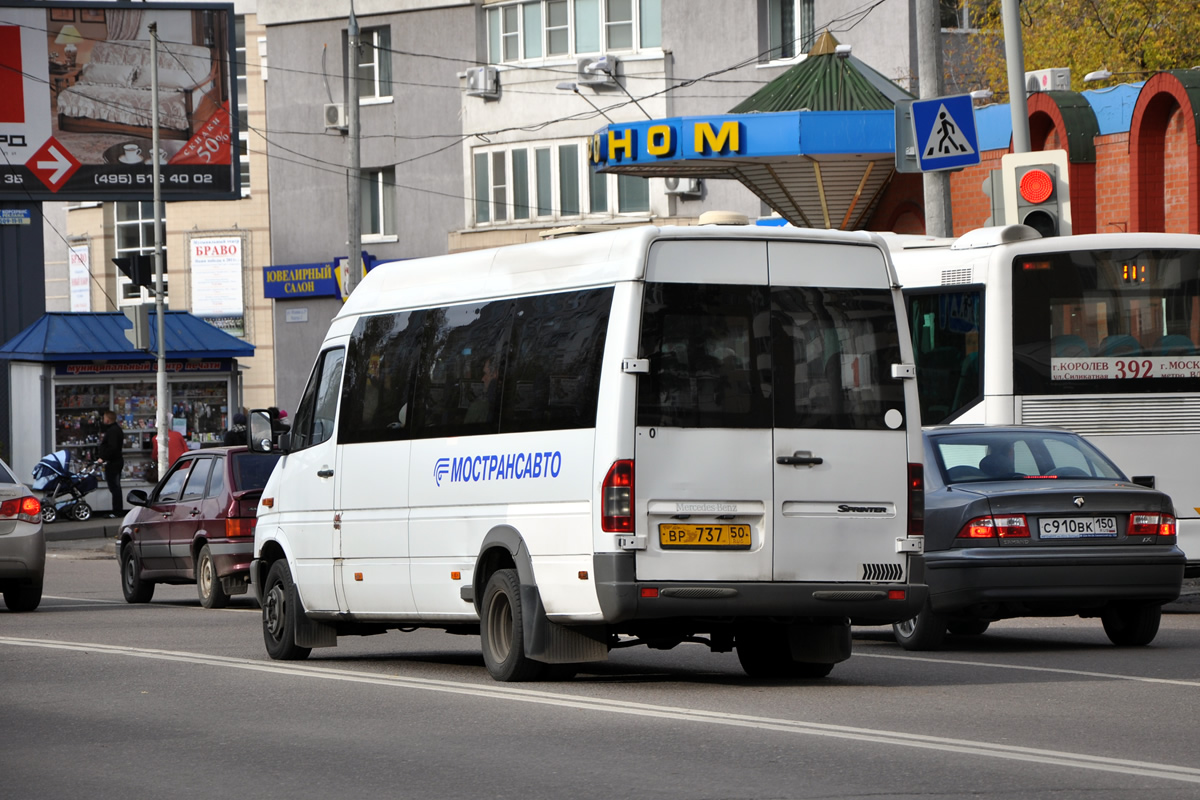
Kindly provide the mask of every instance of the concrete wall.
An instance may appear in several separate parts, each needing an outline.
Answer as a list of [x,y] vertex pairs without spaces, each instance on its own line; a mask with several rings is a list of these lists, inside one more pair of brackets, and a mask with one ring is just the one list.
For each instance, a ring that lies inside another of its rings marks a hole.
[[[372,14],[385,4],[355,3],[360,27],[391,26],[393,101],[360,105],[362,169],[396,166],[395,241],[364,240],[363,249],[383,260],[445,254],[449,233],[463,225],[463,161],[455,138],[465,129],[459,118],[461,91],[456,73],[476,62],[475,7],[468,3],[387,3],[386,8],[418,8],[407,13]],[[274,265],[331,261],[347,251],[347,136],[324,129],[323,104],[344,101],[342,33],[346,26],[346,17],[328,18],[336,4],[259,2],[260,18],[279,22],[268,28],[267,122],[271,132],[265,145],[271,154],[271,251]],[[306,301],[280,301],[275,319],[278,405],[287,408],[299,398],[326,328],[341,302],[319,298]],[[286,308],[308,308],[308,322],[285,322]]]

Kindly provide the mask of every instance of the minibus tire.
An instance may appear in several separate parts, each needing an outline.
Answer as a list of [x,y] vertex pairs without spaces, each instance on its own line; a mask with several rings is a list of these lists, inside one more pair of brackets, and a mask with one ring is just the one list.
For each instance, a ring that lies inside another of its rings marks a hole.
[[134,549],[134,544],[131,542],[122,547],[120,561],[121,581],[123,596],[128,603],[147,603],[151,601],[155,588],[155,583],[140,578],[140,562]]
[[951,635],[962,636],[968,636],[981,635],[987,631],[990,625],[989,620],[966,619],[950,620],[947,626],[948,631]]
[[759,679],[813,678],[825,677],[832,669],[832,665],[797,662],[792,657],[787,627],[765,622],[764,624],[749,624],[739,627],[735,635],[735,644],[739,663],[749,677]]
[[520,601],[520,584],[517,571],[511,568],[499,570],[491,576],[485,588],[481,604],[481,620],[480,635],[484,661],[489,673],[495,680],[503,682],[515,682],[536,680],[541,677],[546,665],[526,657],[524,651],[523,611]]
[[1156,636],[1160,626],[1162,606],[1156,603],[1142,603],[1131,602],[1115,604],[1101,613],[1101,618],[1105,633],[1114,645],[1124,647],[1148,645]]
[[205,544],[200,551],[195,564],[195,572],[197,591],[200,602],[203,607],[209,609],[218,609],[226,607],[231,597],[224,590],[220,578],[216,573],[209,544]]
[[262,606],[262,622],[264,642],[269,656],[275,660],[304,660],[310,653],[312,648],[302,647],[295,644],[296,614],[294,583],[285,558],[280,558],[271,564],[265,585]]

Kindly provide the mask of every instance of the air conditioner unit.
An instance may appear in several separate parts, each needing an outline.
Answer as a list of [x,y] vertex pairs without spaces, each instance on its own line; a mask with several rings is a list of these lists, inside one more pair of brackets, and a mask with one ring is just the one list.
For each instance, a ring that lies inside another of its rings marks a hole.
[[581,85],[585,85],[593,87],[612,86],[617,86],[615,77],[619,60],[616,56],[606,54],[602,56],[579,58],[577,68],[577,82]]
[[666,177],[664,181],[667,195],[690,197],[699,197],[701,193],[701,188],[700,179],[694,178]]
[[347,113],[344,105],[339,103],[326,103],[323,111],[324,119],[325,130],[334,129],[345,131],[348,127]]
[[1025,77],[1027,93],[1031,93],[1051,91],[1069,91],[1071,87],[1070,68],[1053,68],[1025,72]]
[[469,96],[482,97],[486,99],[499,99],[499,76],[498,69],[494,66],[482,66],[466,70],[467,87],[466,94]]

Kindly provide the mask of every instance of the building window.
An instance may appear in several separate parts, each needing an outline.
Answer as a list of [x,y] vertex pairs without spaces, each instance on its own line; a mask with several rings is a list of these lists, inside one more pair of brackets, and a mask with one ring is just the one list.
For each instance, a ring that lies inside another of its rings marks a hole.
[[[357,56],[357,74],[360,101],[384,100],[392,98],[392,80],[390,27],[363,27],[360,32],[360,51]],[[348,51],[347,33],[343,30],[343,53]]]
[[977,29],[977,17],[986,4],[981,0],[940,0],[939,4],[940,14],[940,24],[943,29]]
[[647,214],[650,210],[649,181],[645,178],[594,173],[587,159],[588,145],[574,140],[565,142],[535,143],[477,149],[473,155],[474,174],[472,178],[475,225],[546,221],[585,216],[611,217],[615,214]]
[[486,11],[490,63],[501,63],[552,56],[567,56],[615,51],[627,51],[661,46],[661,0],[529,0],[488,7]]
[[247,60],[245,34],[245,15],[236,15],[235,20],[235,59],[238,107],[237,106],[238,149],[241,195],[245,197],[250,195],[250,162],[248,148],[248,101]]
[[814,0],[767,0],[768,46],[770,60],[791,59],[810,50],[815,41]]
[[362,224],[361,231],[364,237],[392,237],[396,235],[394,203],[395,171],[393,166],[380,169],[364,169],[361,174],[361,208]]
[[[155,248],[155,231],[153,202],[117,202],[115,209],[116,258],[142,254],[153,255]],[[153,289],[135,285],[128,277],[117,271],[118,306],[134,305],[154,302]],[[164,216],[164,241],[162,250],[164,305],[168,304],[169,288],[167,269],[168,260],[165,239],[165,220]]]

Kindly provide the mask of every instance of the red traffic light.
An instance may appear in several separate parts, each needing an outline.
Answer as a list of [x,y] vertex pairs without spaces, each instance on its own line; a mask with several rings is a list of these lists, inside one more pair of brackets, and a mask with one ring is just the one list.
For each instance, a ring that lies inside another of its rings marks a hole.
[[1027,171],[1021,176],[1018,188],[1021,196],[1026,202],[1037,204],[1043,203],[1052,196],[1054,188],[1054,181],[1050,174],[1044,170],[1035,168]]

